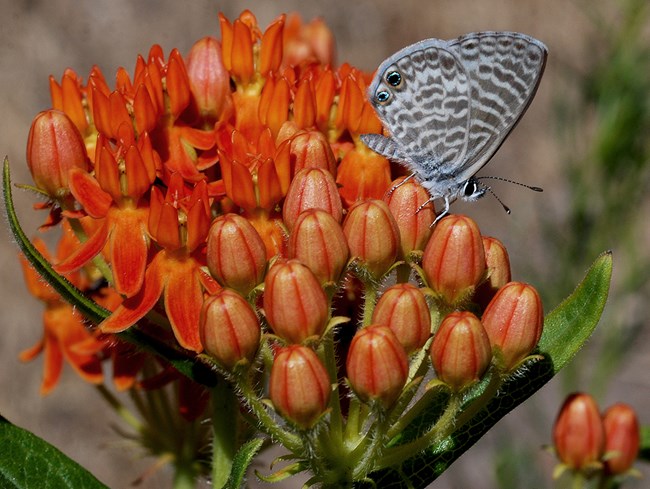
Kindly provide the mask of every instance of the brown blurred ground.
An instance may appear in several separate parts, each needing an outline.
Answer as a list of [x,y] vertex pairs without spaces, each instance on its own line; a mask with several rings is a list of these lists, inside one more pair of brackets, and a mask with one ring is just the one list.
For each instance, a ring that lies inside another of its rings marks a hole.
[[[535,36],[549,45],[550,55],[546,75],[530,111],[489,166],[492,173],[546,188],[542,195],[507,187],[499,192],[514,212],[507,217],[495,201],[487,199],[470,207],[458,207],[478,220],[484,233],[500,237],[508,246],[516,279],[530,260],[547,261],[536,223],[538,214],[560,215],[570,189],[560,180],[558,149],[554,143],[551,105],[562,86],[559,75],[566,65],[579,69],[592,54],[587,40],[593,28],[577,3],[560,0],[493,0],[381,1],[359,0],[248,2],[235,1],[179,0],[0,0],[0,155],[10,155],[14,182],[30,181],[24,163],[24,147],[30,122],[35,113],[49,107],[48,75],[59,77],[67,66],[85,77],[93,64],[98,64],[109,79],[119,65],[131,71],[138,53],[146,54],[151,44],[160,43],[167,54],[173,46],[186,53],[194,41],[205,35],[219,35],[216,13],[221,10],[232,19],[245,7],[252,9],[263,27],[281,12],[298,11],[307,19],[322,15],[336,35],[339,62],[347,61],[369,71],[402,46],[428,37],[451,38],[475,30],[516,30]],[[27,294],[16,257],[16,248],[4,225],[0,235],[0,297],[2,337],[0,341],[0,413],[13,422],[38,434],[92,471],[109,487],[126,487],[152,462],[128,447],[111,432],[109,424],[117,422],[92,389],[83,385],[68,367],[56,392],[44,399],[39,396],[41,360],[24,366],[17,359],[18,352],[34,344],[41,337],[40,305]],[[431,487],[493,488],[493,454],[504,437],[534,448],[549,442],[551,424],[560,401],[558,391],[552,385],[536,396],[539,409],[534,424],[518,413],[511,414]],[[644,423],[650,423],[645,407],[650,399],[650,388],[647,378],[640,381],[638,372],[648,372],[648,359],[639,352],[631,352],[631,358],[607,396],[610,403],[620,399],[638,408]],[[25,228],[31,235],[45,215],[29,212],[33,197],[16,191],[16,202]],[[554,458],[539,450],[533,462],[536,469],[550,475]],[[169,473],[163,473],[145,482],[144,487],[168,487]]]

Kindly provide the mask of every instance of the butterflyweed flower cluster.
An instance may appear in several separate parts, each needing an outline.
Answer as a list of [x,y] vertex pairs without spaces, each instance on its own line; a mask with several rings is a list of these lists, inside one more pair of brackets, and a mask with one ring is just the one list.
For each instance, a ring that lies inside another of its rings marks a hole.
[[633,466],[637,458],[640,447],[640,429],[637,417],[633,408],[623,403],[614,404],[601,413],[593,397],[585,393],[573,393],[567,397],[560,410],[553,431],[554,448],[560,463],[555,469],[554,476],[558,481],[559,487],[592,487],[592,482],[596,481],[599,487],[618,487],[628,477],[641,475]]
[[[30,132],[26,158],[37,189],[48,197],[49,214],[42,228],[61,227],[62,237],[56,256],[48,257],[56,270],[111,313],[96,326],[88,325],[75,309],[37,280],[29,267],[24,268],[30,290],[46,304],[44,340],[21,356],[28,360],[45,350],[44,393],[53,390],[64,360],[108,397],[101,366],[111,364],[116,388],[141,396],[140,405],[161,406],[185,420],[182,429],[158,423],[155,415],[133,424],[146,448],[193,476],[205,474],[204,461],[209,418],[221,416],[207,410],[208,388],[181,375],[171,364],[129,344],[120,332],[137,331],[141,339],[170,347],[176,355],[208,365],[222,387],[211,390],[213,407],[238,401],[244,409],[231,409],[224,433],[213,423],[214,437],[233,432],[232,444],[258,430],[285,446],[294,462],[273,475],[260,476],[272,482],[307,469],[313,474],[310,482],[343,488],[377,470],[396,465],[458,429],[469,404],[474,411],[486,405],[504,380],[529,361],[542,334],[543,310],[539,295],[531,285],[512,281],[507,251],[499,240],[481,235],[478,225],[465,215],[447,215],[432,228],[436,213],[425,190],[398,167],[365,147],[358,136],[383,130],[365,95],[371,75],[346,64],[335,65],[332,34],[320,20],[304,24],[297,16],[279,17],[262,31],[252,13],[246,10],[233,22],[220,15],[221,39],[201,38],[184,57],[176,49],[165,55],[159,45],[137,59],[132,76],[120,68],[111,83],[96,66],[85,80],[70,69],[49,81],[53,107],[36,116]],[[436,404],[439,416],[412,441],[392,444],[411,421]],[[158,393],[165,384],[177,390],[173,400]],[[236,397],[223,388],[225,378]]]

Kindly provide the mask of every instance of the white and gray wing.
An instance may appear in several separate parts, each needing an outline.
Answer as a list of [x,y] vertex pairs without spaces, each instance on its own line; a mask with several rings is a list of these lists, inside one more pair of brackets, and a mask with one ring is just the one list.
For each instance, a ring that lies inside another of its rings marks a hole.
[[409,46],[396,53],[381,64],[368,90],[369,97],[379,117],[390,133],[390,138],[373,135],[363,135],[363,140],[370,148],[383,155],[403,163],[419,177],[426,180],[442,168],[449,169],[459,166],[467,158],[470,124],[470,84],[467,72],[446,41],[430,39]]
[[457,176],[459,181],[467,180],[489,161],[526,111],[538,88],[546,64],[547,48],[543,43],[529,36],[511,32],[482,32],[465,35],[449,43],[449,48],[456,56],[469,78],[470,90],[470,122],[468,148],[463,165]]

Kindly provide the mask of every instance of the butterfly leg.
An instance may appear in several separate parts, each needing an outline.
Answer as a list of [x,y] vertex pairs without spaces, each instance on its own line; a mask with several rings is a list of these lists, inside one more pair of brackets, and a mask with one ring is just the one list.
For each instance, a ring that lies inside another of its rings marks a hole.
[[[387,194],[387,197],[390,197],[395,190],[404,184],[415,176],[415,173],[412,173],[408,176],[404,179],[404,180],[390,188]],[[419,208],[417,212],[419,212]]]
[[[449,197],[445,195],[444,198],[445,206],[443,210],[437,216],[430,226],[431,227],[432,227],[440,220],[447,215],[448,215],[450,207]],[[430,201],[432,200],[434,199],[430,199]]]

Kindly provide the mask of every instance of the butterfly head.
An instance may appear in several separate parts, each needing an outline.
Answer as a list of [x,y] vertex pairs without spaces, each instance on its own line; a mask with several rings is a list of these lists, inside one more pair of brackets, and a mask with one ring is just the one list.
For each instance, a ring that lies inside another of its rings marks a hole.
[[476,178],[472,177],[465,181],[459,189],[458,195],[462,200],[471,202],[475,201],[484,196],[487,191],[488,191],[488,187],[482,186]]

